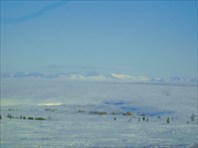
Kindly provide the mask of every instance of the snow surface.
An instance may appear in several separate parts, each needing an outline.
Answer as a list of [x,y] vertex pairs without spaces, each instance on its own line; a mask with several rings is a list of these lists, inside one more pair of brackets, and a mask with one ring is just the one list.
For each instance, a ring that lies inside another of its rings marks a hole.
[[[196,147],[198,130],[197,123],[197,87],[189,85],[170,85],[142,83],[94,82],[70,81],[53,79],[3,79],[1,91],[1,113],[2,119],[0,120],[1,132],[1,147],[9,148],[12,147],[155,147],[188,147],[192,146]],[[16,119],[22,115],[28,117],[42,117],[48,119],[43,121],[37,120],[30,120]],[[14,115],[15,119],[7,119],[8,114]],[[195,120],[191,121],[191,114],[195,114]],[[122,115],[127,112],[131,112],[132,116]],[[148,121],[143,121],[143,115]],[[170,123],[167,123],[167,118],[170,118]],[[104,114],[98,114],[98,112],[104,112]]]

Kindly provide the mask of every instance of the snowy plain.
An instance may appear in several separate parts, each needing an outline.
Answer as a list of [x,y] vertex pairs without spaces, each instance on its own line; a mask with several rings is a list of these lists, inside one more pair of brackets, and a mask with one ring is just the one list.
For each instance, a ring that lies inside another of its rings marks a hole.
[[[58,79],[37,79],[33,78],[21,79],[3,79],[1,86],[1,118],[0,122],[1,130],[1,147],[80,147],[197,147],[198,142],[197,112],[197,85],[165,83],[144,83],[100,81],[96,82],[92,81],[73,81]],[[42,117],[47,120],[36,120],[20,119],[20,116],[31,117]],[[11,114],[13,118],[9,119],[7,114]],[[133,114],[127,116],[127,111]],[[192,115],[196,116],[192,121]],[[166,121],[169,117],[169,123]]]

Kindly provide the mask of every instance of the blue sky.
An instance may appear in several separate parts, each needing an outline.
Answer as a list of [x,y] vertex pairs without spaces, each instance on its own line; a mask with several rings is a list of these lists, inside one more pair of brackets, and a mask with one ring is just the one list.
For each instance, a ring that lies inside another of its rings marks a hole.
[[1,1],[1,71],[8,72],[27,71],[31,72],[34,71],[50,73],[67,72],[87,72],[110,73],[119,73],[133,75],[141,75],[153,77],[176,76],[193,77],[197,77],[197,1],[139,1],[86,1],[82,2],[78,1],[55,1],[44,1],[40,2],[32,1],[27,2],[23,1]]

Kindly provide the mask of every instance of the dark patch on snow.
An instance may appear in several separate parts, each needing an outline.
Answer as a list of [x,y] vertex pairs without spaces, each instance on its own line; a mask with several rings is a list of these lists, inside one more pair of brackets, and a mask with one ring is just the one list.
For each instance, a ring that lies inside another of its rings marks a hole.
[[140,111],[142,109],[138,107],[127,106],[123,106],[119,108],[123,109],[121,110],[128,111]]
[[105,103],[103,104],[110,105],[123,105],[127,103],[123,101],[106,101],[102,103]]
[[172,112],[170,111],[154,111],[152,112],[153,111],[144,113],[146,116],[160,116],[172,114]]
[[123,106],[119,108],[122,109],[120,110],[132,112],[138,115],[145,116],[162,116],[171,114],[174,112],[168,111],[161,111],[151,108],[138,107],[130,106]]

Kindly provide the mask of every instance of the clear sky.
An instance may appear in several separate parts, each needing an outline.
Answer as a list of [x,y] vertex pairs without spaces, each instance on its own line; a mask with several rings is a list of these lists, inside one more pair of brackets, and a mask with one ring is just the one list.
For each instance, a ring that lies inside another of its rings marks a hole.
[[8,72],[27,71],[31,72],[35,71],[40,72],[87,72],[110,73],[118,73],[134,75],[141,75],[153,77],[176,76],[193,77],[197,77],[197,1],[101,1],[86,1],[82,2],[78,1],[69,1],[65,2],[61,1],[31,1],[27,2],[23,1],[1,1],[1,71]]

